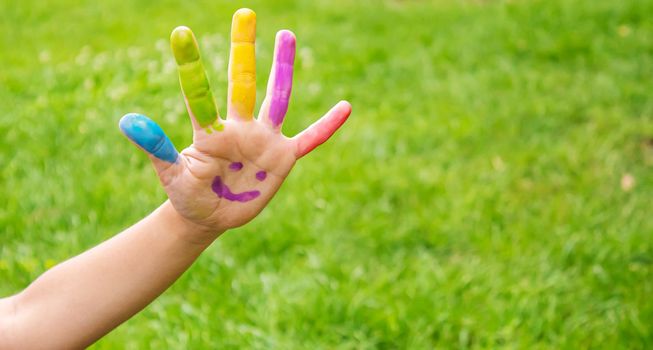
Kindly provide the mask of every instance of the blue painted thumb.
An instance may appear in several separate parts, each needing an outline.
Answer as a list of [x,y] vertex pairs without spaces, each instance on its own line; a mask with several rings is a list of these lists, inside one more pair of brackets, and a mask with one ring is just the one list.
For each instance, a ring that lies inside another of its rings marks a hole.
[[128,138],[150,154],[159,159],[171,163],[175,163],[180,156],[172,143],[158,124],[147,117],[143,115],[135,113],[129,113],[122,117],[119,123],[120,129]]

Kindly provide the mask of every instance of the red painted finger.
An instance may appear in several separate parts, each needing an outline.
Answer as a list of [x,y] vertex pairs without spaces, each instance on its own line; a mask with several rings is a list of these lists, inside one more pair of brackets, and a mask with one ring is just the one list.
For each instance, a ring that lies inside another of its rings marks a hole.
[[294,137],[297,146],[296,151],[296,156],[298,159],[309,153],[327,140],[342,126],[349,116],[352,109],[350,104],[346,101],[342,101],[337,104],[324,116],[299,134]]

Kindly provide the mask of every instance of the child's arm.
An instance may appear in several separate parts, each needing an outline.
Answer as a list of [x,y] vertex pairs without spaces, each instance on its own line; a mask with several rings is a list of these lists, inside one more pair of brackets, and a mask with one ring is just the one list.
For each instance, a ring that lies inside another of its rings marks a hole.
[[38,348],[59,349],[84,348],[143,308],[166,289],[187,269],[210,242],[189,242],[186,237],[201,234],[199,228],[181,218],[168,201],[151,214],[133,226],[98,246],[56,266],[41,276],[20,294],[4,300],[6,311],[13,313],[9,324],[5,323],[3,329],[6,343],[0,342],[0,349],[34,349]]
[[170,199],[142,221],[102,244],[49,270],[18,295],[0,300],[0,348],[78,348],[87,346],[143,308],[174,282],[192,263],[203,250],[225,230],[245,224],[261,211],[276,192],[296,161],[325,141],[345,122],[352,109],[347,102],[339,102],[323,118],[295,137],[287,138],[280,131],[287,109],[291,89],[296,37],[291,32],[283,30],[277,34],[273,64],[266,96],[257,119],[253,118],[255,95],[255,66],[254,59],[255,15],[251,10],[241,9],[234,16],[231,35],[232,43],[229,67],[229,88],[226,120],[220,118],[200,58],[196,40],[189,28],[176,28],[171,37],[173,52],[178,65],[179,77],[194,132],[192,145],[179,153],[158,125],[144,115],[128,114],[120,120],[120,128],[131,141],[147,152]]

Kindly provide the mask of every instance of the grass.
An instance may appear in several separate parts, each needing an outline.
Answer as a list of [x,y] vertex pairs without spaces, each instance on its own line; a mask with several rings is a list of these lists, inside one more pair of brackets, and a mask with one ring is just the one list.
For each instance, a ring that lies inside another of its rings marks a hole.
[[[297,33],[299,49],[293,97],[284,132],[294,135],[342,97],[354,105],[352,118],[330,143],[299,163],[271,205],[253,223],[222,236],[169,291],[138,315],[94,345],[93,349],[189,348],[370,349],[415,348],[644,349],[653,347],[653,82],[653,1],[356,1],[284,1],[246,3],[258,13],[259,103],[264,91],[275,30],[288,27]],[[115,124],[125,112],[140,111],[159,121],[178,147],[188,144],[191,136],[167,42],[172,27],[187,24],[199,35],[214,91],[224,111],[229,20],[237,5],[220,1],[102,2],[58,0],[0,3],[0,182],[0,296],[17,292],[52,265],[105,240],[148,213],[166,198],[146,158],[121,136]],[[621,182],[631,176],[634,186]]]

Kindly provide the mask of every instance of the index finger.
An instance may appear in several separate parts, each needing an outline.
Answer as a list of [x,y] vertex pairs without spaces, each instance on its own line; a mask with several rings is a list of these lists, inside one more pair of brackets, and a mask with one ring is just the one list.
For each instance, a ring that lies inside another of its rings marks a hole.
[[206,73],[200,57],[199,48],[193,32],[187,27],[181,26],[174,29],[171,35],[171,45],[177,65],[180,84],[185,98],[189,113],[200,126],[210,132],[210,126],[219,131],[221,128],[218,110],[213,95],[211,91]]

